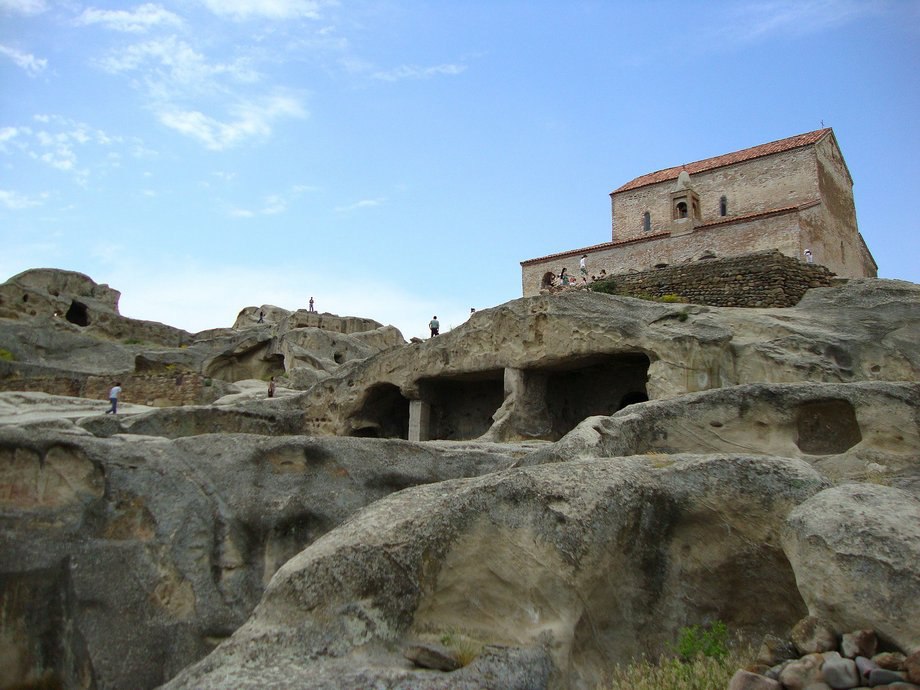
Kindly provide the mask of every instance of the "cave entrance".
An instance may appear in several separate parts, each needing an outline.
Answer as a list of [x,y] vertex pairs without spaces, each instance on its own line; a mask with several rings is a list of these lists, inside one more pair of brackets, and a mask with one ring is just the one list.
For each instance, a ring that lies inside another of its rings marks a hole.
[[860,428],[853,405],[848,400],[840,399],[808,401],[800,404],[796,412],[796,444],[803,453],[814,455],[826,455],[843,453],[862,441]]
[[85,327],[89,325],[89,317],[87,305],[73,300],[66,313],[65,318],[69,322],[82,327]]
[[484,371],[418,381],[422,399],[430,405],[428,438],[435,440],[470,440],[480,437],[488,431],[493,423],[493,415],[501,406],[504,400],[504,369]]
[[349,420],[351,428],[349,435],[356,437],[408,439],[409,419],[409,401],[401,393],[399,387],[393,384],[383,383],[369,387],[359,411]]
[[573,429],[576,425],[588,417],[598,415],[611,415],[629,405],[649,400],[646,385],[650,360],[644,353],[623,353],[614,355],[598,355],[566,361],[556,366],[542,368],[534,372],[546,376],[546,404],[552,423],[552,440],[557,440]]

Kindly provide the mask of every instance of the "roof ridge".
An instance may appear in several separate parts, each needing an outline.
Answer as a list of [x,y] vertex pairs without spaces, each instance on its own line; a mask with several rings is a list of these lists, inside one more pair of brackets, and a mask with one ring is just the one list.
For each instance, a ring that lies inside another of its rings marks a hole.
[[617,193],[677,178],[680,172],[684,170],[691,174],[697,173],[741,162],[814,144],[833,131],[831,127],[812,131],[738,150],[733,152],[665,168],[637,177],[616,189],[611,194]]

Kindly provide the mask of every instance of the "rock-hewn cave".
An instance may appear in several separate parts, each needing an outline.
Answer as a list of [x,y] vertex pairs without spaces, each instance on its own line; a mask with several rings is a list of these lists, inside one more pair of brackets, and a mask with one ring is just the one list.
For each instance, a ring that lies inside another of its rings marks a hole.
[[266,380],[271,376],[280,376],[285,373],[284,356],[279,353],[271,353],[269,345],[265,343],[261,343],[243,352],[228,353],[216,356],[205,368],[204,374],[209,377],[229,382],[245,379],[262,379]]
[[796,412],[796,444],[802,452],[814,455],[835,454],[844,452],[861,441],[862,436],[853,405],[849,401],[840,399],[807,402],[799,406]]
[[553,440],[560,438],[570,431],[585,418],[596,415],[611,415],[628,405],[648,400],[646,385],[650,361],[647,355],[640,353],[624,353],[568,360],[556,366],[539,370],[547,376],[546,389],[546,403],[552,422]]
[[504,370],[496,369],[447,378],[430,379],[420,382],[421,398],[431,405],[429,439],[466,440],[477,438],[487,432],[493,423],[493,415],[504,401]]
[[73,300],[65,315],[66,320],[69,322],[82,327],[88,326],[90,322],[88,312],[86,305]]
[[399,388],[392,384],[382,383],[369,388],[361,408],[350,420],[352,428],[350,435],[358,437],[407,439],[409,423],[409,402],[401,393]]

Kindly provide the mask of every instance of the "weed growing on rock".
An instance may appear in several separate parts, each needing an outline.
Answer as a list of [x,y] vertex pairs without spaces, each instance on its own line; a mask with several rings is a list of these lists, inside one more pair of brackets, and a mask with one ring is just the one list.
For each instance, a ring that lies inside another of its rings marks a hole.
[[728,633],[727,626],[719,620],[703,628],[697,625],[681,628],[676,651],[684,661],[691,661],[700,656],[708,657],[720,660],[724,659],[728,654]]
[[594,282],[589,285],[589,290],[596,292],[613,295],[617,294],[615,282],[611,279],[599,280]]
[[599,685],[597,690],[725,690],[736,670],[750,663],[754,656],[753,650],[749,649],[743,654],[731,654],[723,660],[701,656],[690,662],[684,662],[676,658],[664,658],[655,663],[645,660],[635,662],[627,666],[617,666],[606,683]]
[[0,360],[4,361],[11,362],[15,361],[15,357],[13,353],[6,349],[0,347]]
[[757,655],[751,644],[738,640],[731,642],[725,623],[716,622],[706,627],[694,626],[682,628],[674,651],[678,656],[663,656],[655,662],[644,658],[627,665],[617,665],[606,682],[598,686],[597,690],[725,690],[736,670],[750,665]]
[[443,646],[450,650],[454,657],[461,666],[466,666],[481,654],[484,644],[470,635],[461,631],[452,629],[442,633],[439,640]]

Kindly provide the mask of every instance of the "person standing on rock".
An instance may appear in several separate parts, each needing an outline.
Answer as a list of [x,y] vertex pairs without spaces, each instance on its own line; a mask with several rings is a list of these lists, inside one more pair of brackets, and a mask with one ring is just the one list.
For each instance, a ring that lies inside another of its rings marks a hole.
[[567,268],[562,266],[559,276],[560,281],[561,285],[565,286],[569,286],[569,277],[567,273]]
[[258,323],[264,323],[264,311],[260,310],[259,314]]
[[587,278],[588,272],[586,263],[587,259],[587,255],[585,254],[580,257],[579,263],[579,267],[583,282],[587,283]]
[[429,327],[431,336],[432,337],[439,335],[439,324],[438,317],[435,315],[429,323]]
[[804,254],[806,263],[811,264],[814,262],[813,255],[810,249],[805,249]]
[[275,391],[275,386],[274,375],[270,379],[268,386],[268,391],[267,393],[269,398],[273,398]]
[[314,312],[314,298],[311,296],[309,300],[309,312]]
[[109,399],[111,404],[111,408],[104,414],[117,414],[117,407],[118,397],[122,390],[120,382],[116,382],[115,386],[110,389],[109,394]]

